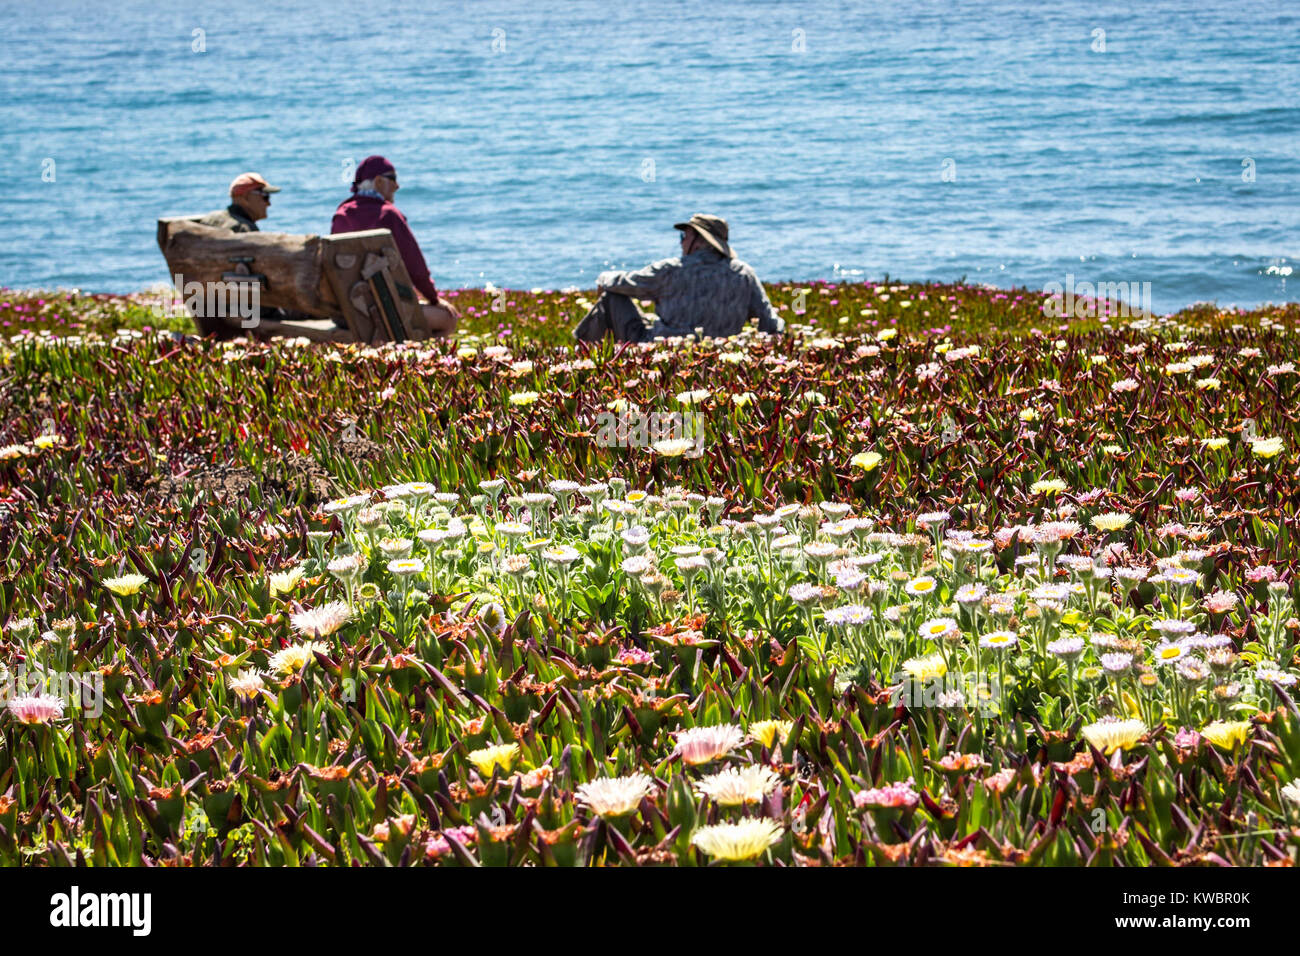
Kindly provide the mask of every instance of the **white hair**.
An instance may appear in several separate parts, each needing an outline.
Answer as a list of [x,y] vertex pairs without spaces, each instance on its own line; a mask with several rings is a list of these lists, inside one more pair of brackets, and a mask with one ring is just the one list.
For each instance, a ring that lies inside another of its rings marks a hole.
[[356,184],[357,191],[366,190],[375,191],[375,182],[373,178],[368,178]]

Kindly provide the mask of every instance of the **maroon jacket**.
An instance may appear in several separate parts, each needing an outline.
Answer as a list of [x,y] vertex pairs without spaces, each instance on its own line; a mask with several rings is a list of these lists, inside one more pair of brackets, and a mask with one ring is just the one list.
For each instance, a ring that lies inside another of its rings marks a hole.
[[354,195],[340,203],[332,219],[331,234],[377,229],[387,229],[391,231],[406,268],[416,289],[431,303],[438,303],[438,295],[428,267],[404,214],[391,203],[372,196]]

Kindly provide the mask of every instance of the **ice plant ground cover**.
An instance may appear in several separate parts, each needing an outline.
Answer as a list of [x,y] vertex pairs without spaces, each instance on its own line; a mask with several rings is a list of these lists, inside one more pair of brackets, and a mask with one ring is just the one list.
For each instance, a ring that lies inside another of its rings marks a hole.
[[[817,324],[790,337],[571,351],[516,331],[424,347],[322,348],[297,342],[193,344],[146,332],[17,337],[4,349],[0,438],[0,625],[8,700],[0,724],[0,862],[199,865],[212,863],[468,865],[531,864],[1287,864],[1300,840],[1300,715],[1296,710],[1296,308],[1049,327],[1012,298],[979,312],[957,291],[957,311],[879,325],[882,287],[843,286],[807,297]],[[703,454],[679,445],[597,443],[598,416],[635,407],[698,412],[704,425]],[[103,687],[97,716],[54,695],[39,678],[72,673]],[[831,295],[877,314],[833,325]]]

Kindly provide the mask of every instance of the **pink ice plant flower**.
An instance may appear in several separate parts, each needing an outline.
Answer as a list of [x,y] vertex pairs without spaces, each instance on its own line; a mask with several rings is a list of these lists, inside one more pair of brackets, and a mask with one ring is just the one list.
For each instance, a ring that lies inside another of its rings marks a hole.
[[1233,610],[1239,603],[1239,596],[1233,591],[1220,589],[1208,594],[1204,599],[1203,604],[1207,611],[1214,614],[1222,614]]
[[676,754],[680,755],[684,763],[691,765],[703,764],[725,756],[743,741],[745,732],[737,725],[717,725],[691,728],[680,732],[677,737]]
[[12,716],[20,723],[28,725],[48,724],[57,719],[62,718],[64,705],[61,698],[39,692],[14,698],[8,701],[7,707]]
[[443,834],[447,834],[455,837],[462,845],[472,845],[477,841],[478,833],[475,827],[466,825],[447,829],[441,834],[434,834],[428,840],[425,846],[426,857],[430,859],[437,859],[451,851],[451,845]]
[[910,777],[905,781],[898,781],[887,784],[883,787],[860,791],[854,795],[854,804],[857,809],[913,808],[920,802],[920,796],[914,786],[914,779]]
[[654,660],[654,656],[648,652],[639,648],[633,647],[629,647],[620,652],[615,659],[616,663],[624,666],[643,665],[652,663]]

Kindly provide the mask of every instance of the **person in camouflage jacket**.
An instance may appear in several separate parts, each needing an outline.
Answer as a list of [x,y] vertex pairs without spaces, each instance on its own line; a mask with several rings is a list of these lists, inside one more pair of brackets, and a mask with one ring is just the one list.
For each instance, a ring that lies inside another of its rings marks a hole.
[[231,204],[226,208],[209,213],[198,219],[198,223],[216,228],[241,233],[259,231],[256,221],[267,218],[272,193],[280,191],[280,187],[270,185],[261,175],[255,172],[246,172],[237,177],[230,185]]

